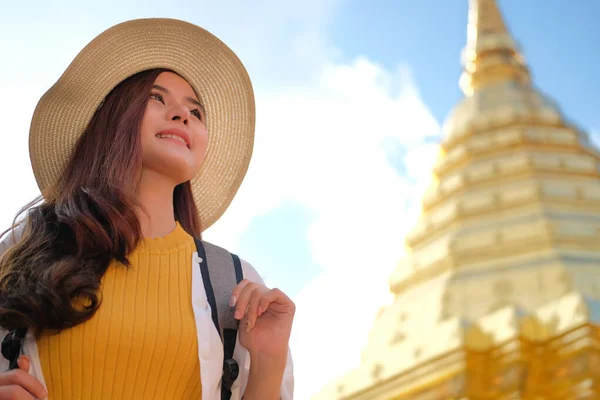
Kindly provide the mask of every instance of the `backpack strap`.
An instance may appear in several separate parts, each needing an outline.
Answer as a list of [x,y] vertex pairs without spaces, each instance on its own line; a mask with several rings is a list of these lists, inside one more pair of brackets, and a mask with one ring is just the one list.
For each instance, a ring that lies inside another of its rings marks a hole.
[[239,321],[234,318],[234,310],[229,307],[230,298],[233,290],[243,278],[241,262],[238,256],[230,253],[226,250],[195,238],[198,255],[200,259],[200,268],[208,301],[211,307],[211,316],[214,324],[223,342],[224,358],[221,392],[221,400],[229,400],[231,396],[231,388],[239,373],[239,365],[233,357],[237,336]]
[[11,331],[7,333],[2,341],[1,348],[1,352],[4,357],[9,361],[9,370],[18,369],[18,358],[22,353],[22,349],[23,341],[25,337],[27,332],[27,328],[20,328]]

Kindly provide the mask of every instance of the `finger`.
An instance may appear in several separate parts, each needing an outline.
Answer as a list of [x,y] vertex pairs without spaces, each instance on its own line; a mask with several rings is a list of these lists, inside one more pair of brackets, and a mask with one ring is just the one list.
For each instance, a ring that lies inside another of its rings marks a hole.
[[7,386],[19,386],[37,398],[47,398],[47,393],[40,381],[27,372],[21,369],[16,369],[0,374],[0,387]]
[[292,312],[295,310],[295,305],[287,295],[280,290],[275,288],[270,290],[262,296],[260,302],[258,306],[258,315],[259,317],[271,307],[271,304],[276,303],[289,307]]
[[19,369],[23,370],[24,371],[29,372],[30,366],[31,365],[29,357],[25,355],[21,355],[18,359],[17,362]]
[[233,289],[231,298],[230,299],[230,307],[235,307],[239,298],[240,295],[243,290],[251,281],[247,279],[244,279]]
[[246,315],[247,316],[246,320],[245,329],[246,332],[250,332],[250,331],[254,326],[258,317],[258,308],[262,298],[266,291],[258,290],[254,290],[251,295]]
[[251,282],[246,284],[244,288],[240,294],[237,302],[236,309],[234,316],[238,320],[244,317],[246,313],[252,293],[259,287],[256,283]]
[[0,399],[21,400],[35,400],[35,398],[22,387],[18,385],[10,385],[6,386],[0,386]]

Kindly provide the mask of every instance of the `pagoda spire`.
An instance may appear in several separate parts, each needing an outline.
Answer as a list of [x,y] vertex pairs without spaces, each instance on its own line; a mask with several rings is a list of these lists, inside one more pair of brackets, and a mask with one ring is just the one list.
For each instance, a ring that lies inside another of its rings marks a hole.
[[510,38],[509,32],[503,19],[495,0],[470,0],[469,19],[467,38],[468,45],[476,47],[478,38],[494,35],[502,35]]
[[464,70],[460,80],[460,86],[466,96],[470,96],[480,87],[500,81],[515,81],[528,86],[530,79],[530,75],[526,63],[504,21],[496,0],[469,0],[469,7],[467,37],[467,43],[463,53],[463,60]]

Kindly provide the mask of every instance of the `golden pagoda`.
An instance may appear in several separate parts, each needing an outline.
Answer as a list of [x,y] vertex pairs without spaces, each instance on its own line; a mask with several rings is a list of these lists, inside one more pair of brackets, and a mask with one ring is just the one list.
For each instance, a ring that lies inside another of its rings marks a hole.
[[555,103],[532,86],[529,68],[508,30],[495,0],[470,0],[467,41],[463,54],[464,70],[459,83],[465,96],[446,119],[440,155],[433,170],[435,179],[422,200],[422,215],[406,239],[408,254],[389,279],[394,303],[381,309],[373,325],[360,366],[323,388],[314,399],[325,400],[550,399],[600,399],[600,166],[600,152],[590,144],[587,134],[568,121]]

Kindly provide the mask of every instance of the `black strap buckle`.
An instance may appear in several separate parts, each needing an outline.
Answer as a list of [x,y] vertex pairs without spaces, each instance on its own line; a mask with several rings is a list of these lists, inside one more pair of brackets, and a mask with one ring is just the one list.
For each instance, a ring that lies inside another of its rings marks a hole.
[[239,376],[239,366],[238,362],[234,359],[226,359],[223,364],[223,386],[229,389],[231,388],[234,382]]
[[21,353],[22,346],[27,330],[26,328],[20,328],[11,331],[7,333],[2,341],[1,348],[1,352],[4,357],[9,361],[9,369],[11,370],[17,368],[17,362],[19,357]]

